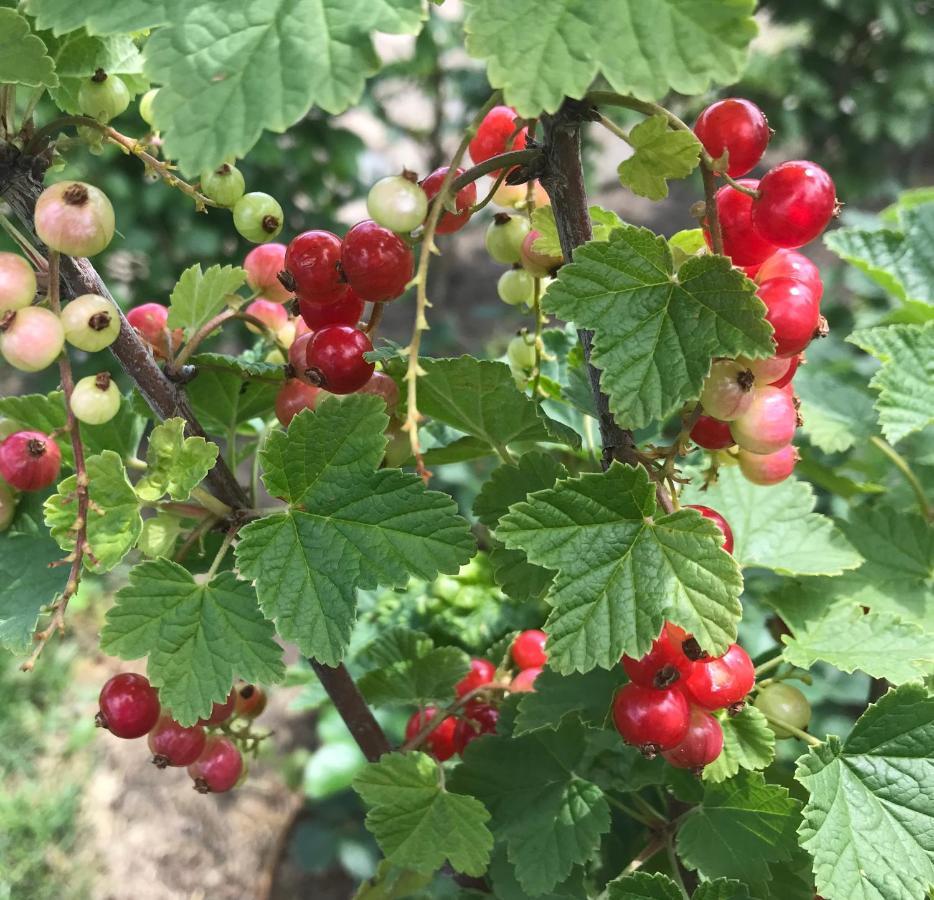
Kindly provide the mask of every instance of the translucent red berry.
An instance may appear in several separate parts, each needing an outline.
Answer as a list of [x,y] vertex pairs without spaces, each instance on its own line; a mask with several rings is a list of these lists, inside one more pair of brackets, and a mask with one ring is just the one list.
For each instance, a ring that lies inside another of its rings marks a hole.
[[709,507],[701,505],[687,505],[687,508],[694,509],[702,516],[710,520],[717,526],[724,536],[723,548],[727,553],[732,553],[734,545],[734,541],[732,531],[728,523],[720,513]]
[[99,697],[99,711],[95,720],[97,725],[107,729],[117,737],[129,739],[140,737],[148,733],[156,724],[160,715],[160,703],[156,692],[146,677],[135,673],[121,673],[110,678],[102,687]]
[[818,300],[806,283],[792,278],[783,277],[770,279],[761,283],[756,294],[766,304],[766,319],[773,327],[772,339],[779,357],[789,357],[800,353],[814,337],[819,327],[820,309]]
[[31,491],[40,490],[54,483],[58,477],[61,465],[61,453],[55,441],[46,434],[35,431],[19,431],[10,435],[0,443],[0,476],[10,485],[20,491]]
[[257,717],[265,710],[267,703],[267,695],[258,685],[246,684],[237,689],[235,705],[235,716],[252,719]]
[[834,214],[837,204],[834,184],[827,172],[816,164],[802,159],[783,163],[767,172],[758,184],[759,196],[752,202],[752,221],[756,230],[764,240],[783,248],[796,248],[806,244],[821,234]]
[[475,658],[470,660],[470,672],[455,685],[456,696],[461,697],[475,689],[491,682],[495,674],[495,667],[493,663],[485,659]]
[[765,486],[779,483],[787,478],[792,474],[799,457],[797,450],[793,446],[789,445],[773,453],[767,454],[758,454],[743,450],[739,451],[737,457],[740,469],[744,477],[752,483]]
[[755,279],[759,284],[774,278],[791,278],[805,283],[811,290],[818,302],[822,298],[823,285],[819,270],[816,264],[799,252],[792,250],[780,249],[763,263],[756,272]]
[[789,360],[789,367],[782,376],[771,383],[771,386],[783,388],[790,384],[799,366],[803,361],[803,354],[797,354]]
[[[261,323],[274,335],[289,322],[288,312],[284,306],[261,297],[248,304],[242,312]],[[258,334],[263,333],[262,329],[257,325],[247,319],[246,326],[249,331]]]
[[252,290],[275,302],[284,303],[291,297],[291,293],[281,282],[278,276],[285,269],[286,245],[276,242],[271,242],[255,246],[244,258],[243,267],[246,272],[247,283]]
[[699,773],[704,767],[717,759],[722,751],[724,738],[722,728],[718,720],[699,707],[693,707],[686,735],[682,741],[672,749],[664,751],[661,756],[674,767],[693,770]]
[[508,689],[512,692],[530,692],[534,691],[534,685],[537,679],[543,670],[541,666],[522,669],[512,680]]
[[755,681],[754,667],[749,656],[743,648],[734,643],[728,649],[724,655],[719,657],[710,657],[699,662],[687,677],[681,682],[680,687],[692,701],[705,709],[715,710],[729,707],[742,701],[752,688]]
[[494,107],[487,113],[477,129],[477,133],[469,143],[469,153],[474,163],[478,164],[509,150],[525,149],[527,132],[526,128],[517,129],[515,121],[517,112],[509,106],[500,105]]
[[515,663],[520,669],[524,669],[544,666],[547,660],[547,653],[544,648],[548,637],[542,630],[532,629],[521,632],[515,639],[512,645],[511,654]]
[[222,793],[228,791],[238,783],[243,771],[243,760],[239,750],[230,740],[224,737],[209,737],[200,757],[193,763],[188,766],[188,774],[193,779],[195,789],[200,793]]
[[167,334],[168,309],[160,304],[152,302],[139,305],[129,310],[126,314],[127,321],[153,349],[162,355],[167,355],[168,343],[171,338],[173,351],[179,346],[183,337],[183,329],[174,329],[170,335]]
[[236,701],[236,688],[231,690],[226,700],[221,703],[216,701],[213,705],[212,712],[208,717],[199,719],[198,724],[204,726],[215,726],[227,721],[233,714]]
[[363,332],[348,326],[339,325],[327,327],[316,332],[308,345],[306,357],[306,377],[314,384],[334,394],[347,394],[353,392],[364,386],[375,370],[375,365],[367,361],[363,354],[373,349],[370,340]]
[[[452,757],[457,751],[455,744],[455,732],[457,721],[454,717],[448,716],[429,733],[422,745],[439,761],[444,761]],[[411,716],[407,724],[405,732],[406,740],[411,741],[431,722],[437,717],[440,711],[436,706],[428,705]]]
[[[751,216],[753,197],[726,185],[718,190],[715,196],[723,245],[723,253],[731,259],[734,265],[742,267],[757,265],[763,262],[777,250],[777,245],[767,240],[754,228]],[[756,188],[760,182],[754,179],[743,179],[738,182],[747,188]],[[709,247],[711,242],[708,230],[705,228],[705,238]]]
[[327,303],[315,303],[299,298],[299,311],[302,319],[311,330],[319,330],[331,325],[341,325],[356,326],[361,320],[366,303],[352,291],[348,284],[343,291],[335,295],[334,299]]
[[757,105],[747,100],[738,98],[729,98],[714,103],[703,110],[695,123],[694,132],[709,154],[715,159],[719,159],[726,150],[729,154],[727,172],[731,177],[737,178],[747,173],[759,162],[769,141],[770,131],[766,117]]
[[684,694],[676,688],[660,690],[631,683],[623,686],[616,694],[613,704],[613,717],[616,728],[626,742],[641,749],[646,755],[652,756],[659,751],[674,748],[686,735],[690,717],[690,707]]
[[148,735],[148,745],[153,757],[152,762],[159,768],[186,766],[196,761],[204,750],[206,735],[203,727],[198,725],[183,727],[170,716],[163,715]]
[[399,390],[395,381],[386,373],[379,371],[374,371],[368,381],[356,392],[374,395],[380,397],[385,403],[388,411],[392,411],[396,408],[399,398]]
[[[457,192],[455,199],[454,206],[459,212],[456,214],[446,210],[441,215],[435,231],[439,234],[453,233],[461,229],[469,220],[471,216],[470,208],[477,202],[477,194],[476,183],[473,182]],[[422,181],[421,186],[430,200],[437,196],[449,167],[442,167],[435,170]],[[465,170],[458,168],[455,174],[455,178],[463,174]]]
[[342,240],[336,235],[325,230],[309,230],[298,235],[289,243],[285,256],[285,269],[299,298],[312,303],[330,303],[343,296],[346,287],[341,265]]
[[755,389],[752,403],[744,414],[731,423],[731,433],[741,449],[760,454],[773,453],[790,444],[798,423],[798,413],[792,396],[782,389],[770,386]]
[[644,687],[649,687],[661,690],[674,684],[689,672],[694,663],[683,654],[680,642],[673,640],[667,628],[663,628],[661,634],[654,641],[648,653],[638,659],[624,655],[621,662],[631,682]]
[[735,443],[730,432],[729,424],[707,415],[701,415],[690,432],[690,437],[693,442],[703,449],[712,450],[724,449],[731,446]]
[[314,410],[320,398],[321,389],[294,378],[286,381],[277,393],[274,406],[276,415],[279,421],[284,427],[288,427],[295,415],[305,409]]
[[352,227],[344,239],[341,256],[341,262],[345,276],[356,294],[364,300],[376,302],[393,300],[404,292],[414,273],[414,260],[411,248],[399,235],[368,219]]
[[482,700],[475,699],[468,702],[464,709],[464,715],[469,719],[476,723],[482,733],[494,733],[499,719],[499,711],[497,707]]
[[700,401],[706,414],[722,421],[732,421],[745,412],[752,402],[755,378],[749,369],[733,360],[719,360],[712,363],[710,372],[705,380],[700,397]]
[[738,357],[736,362],[753,373],[756,385],[761,386],[772,383],[784,375],[791,363],[790,359],[774,356],[763,359],[752,359],[744,357]]

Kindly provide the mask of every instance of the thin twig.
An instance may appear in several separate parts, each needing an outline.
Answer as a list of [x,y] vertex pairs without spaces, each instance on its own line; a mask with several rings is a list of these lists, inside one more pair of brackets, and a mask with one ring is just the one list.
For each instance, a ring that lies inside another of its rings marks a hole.
[[680,863],[675,852],[673,835],[669,835],[666,844],[666,849],[669,861],[672,871],[672,876],[679,888],[685,900],[689,900],[690,895],[685,885],[681,870]]
[[632,141],[627,133],[620,127],[606,116],[600,113],[598,121],[602,126],[631,147],[634,147]]
[[[51,618],[46,627],[35,634],[35,647],[28,660],[20,667],[25,671],[31,670],[48,641],[55,632],[64,633],[64,617],[69,602],[79,588],[85,555],[90,550],[87,540],[87,519],[89,511],[89,482],[78,421],[71,408],[71,398],[74,388],[74,380],[67,351],[63,349],[58,361],[67,419],[67,424],[73,451],[76,480],[75,494],[77,503],[76,519],[73,527],[75,532],[75,546],[70,556],[71,566],[64,590],[51,606]],[[49,257],[49,279],[48,298],[51,310],[57,315],[61,313],[59,270],[59,253],[51,250]]]
[[374,302],[369,318],[363,330],[368,336],[372,336],[378,327],[383,317],[386,304],[382,302]]
[[470,207],[470,214],[471,216],[484,208],[490,203],[505,179],[509,170],[504,167],[498,174],[486,196],[482,200]]
[[717,255],[724,255],[724,249],[716,198],[717,187],[715,175],[711,167],[702,160],[700,165],[705,195],[704,216],[711,243],[711,248]]

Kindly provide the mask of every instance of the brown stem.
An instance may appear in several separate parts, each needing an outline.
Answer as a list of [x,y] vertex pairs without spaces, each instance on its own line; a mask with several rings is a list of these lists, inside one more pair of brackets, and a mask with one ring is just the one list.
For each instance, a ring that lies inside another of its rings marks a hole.
[[[148,345],[144,343],[115,303],[115,313],[120,317],[120,334],[110,349],[128,375],[135,383],[151,408],[160,419],[180,417],[187,421],[186,433],[191,436],[207,437],[181,388],[169,379],[156,362]],[[46,250],[34,233],[33,216],[36,201],[43,188],[43,179],[48,163],[48,159],[24,156],[11,145],[0,142],[0,196],[9,204],[26,232],[40,249]],[[97,294],[113,300],[112,296],[91,263],[85,258],[61,257],[61,280],[62,296],[69,299],[87,293]],[[218,499],[234,509],[249,508],[250,504],[244,491],[222,459],[218,457],[217,463],[205,479],[210,489]]]
[[[46,627],[35,634],[35,647],[31,655],[20,667],[25,671],[31,670],[48,641],[56,631],[64,633],[64,617],[69,601],[76,593],[80,583],[85,554],[89,549],[87,541],[87,520],[89,509],[89,483],[79,425],[70,404],[74,386],[74,380],[67,351],[63,349],[59,359],[60,380],[64,396],[68,430],[73,451],[76,480],[75,494],[77,505],[77,513],[75,523],[75,547],[70,556],[71,566],[64,590],[58,599],[52,604],[51,618]],[[49,284],[48,299],[51,310],[58,316],[61,312],[59,281],[59,254],[54,251],[49,254]]]
[[705,196],[704,213],[706,225],[711,238],[711,248],[713,252],[720,255],[724,255],[723,241],[715,195],[717,191],[716,177],[714,171],[706,162],[702,161],[700,165],[702,176]]
[[377,302],[373,304],[369,319],[366,324],[363,330],[367,335],[372,336],[378,327],[383,317],[386,303],[381,302]]
[[[560,242],[566,263],[571,261],[573,250],[593,238],[582,169],[580,139],[581,120],[586,117],[587,105],[567,99],[556,114],[543,116],[545,165],[541,181],[552,202]],[[642,461],[636,450],[632,432],[619,426],[609,408],[609,399],[600,386],[600,371],[591,364],[593,332],[579,328],[578,335],[583,349],[594,399],[603,450],[601,466],[605,471],[614,459],[633,465]],[[660,484],[656,484],[656,494],[659,504],[666,513],[672,513],[675,507],[666,489]]]
[[526,149],[506,152],[492,157],[468,169],[461,175],[454,179],[447,194],[452,197],[456,196],[457,192],[485,175],[501,169],[507,169],[529,162],[539,156],[542,151],[535,149]]

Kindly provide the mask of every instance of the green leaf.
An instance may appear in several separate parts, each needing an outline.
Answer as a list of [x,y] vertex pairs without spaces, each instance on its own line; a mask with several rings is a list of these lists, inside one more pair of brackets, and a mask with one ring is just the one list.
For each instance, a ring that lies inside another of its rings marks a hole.
[[247,273],[240,267],[213,265],[203,273],[200,264],[195,264],[184,271],[171,293],[167,327],[184,329],[185,335],[188,339],[201,327],[225,308],[227,296],[235,292],[245,283]]
[[890,442],[896,443],[910,433],[923,430],[934,422],[934,319],[922,325],[894,325],[858,330],[846,339],[882,361],[882,367],[870,380],[870,387],[879,392],[876,408],[883,433]]
[[796,778],[810,794],[799,831],[801,846],[813,856],[817,890],[825,896],[850,900],[915,900],[926,895],[934,881],[934,815],[929,799],[934,793],[934,701],[920,685],[905,685],[889,692],[861,716],[843,745],[835,737],[798,759]]
[[144,30],[170,21],[176,9],[187,5],[180,0],[120,0],[119,4],[108,0],[85,0],[78,6],[68,0],[26,0],[25,12],[36,17],[36,28],[40,30],[51,29],[56,36],[83,27],[90,34],[111,34]]
[[[91,571],[100,573],[113,569],[137,542],[142,528],[139,499],[128,479],[122,460],[114,451],[106,450],[101,454],[89,457],[85,462],[89,481],[89,496],[92,504],[87,517],[87,539],[93,559],[85,556],[85,565]],[[73,475],[60,482],[56,493],[49,497],[44,504],[45,521],[53,537],[62,549],[70,552],[75,546],[75,524],[77,517],[77,503],[75,499],[77,476]]]
[[251,682],[278,682],[284,674],[281,649],[275,642],[273,625],[261,616],[253,589],[228,571],[219,573],[209,583],[195,583],[194,576],[177,564],[164,558],[141,563],[130,570],[129,583],[117,593],[114,606],[108,611],[101,637],[101,649],[125,659],[137,659],[148,655],[148,679],[159,689],[161,700],[180,724],[188,726],[209,715],[213,704],[226,699],[237,676]]
[[607,883],[606,894],[607,900],[683,900],[684,896],[677,884],[667,875],[660,873],[653,873],[637,872],[630,875],[623,875]]
[[[511,0],[507,7],[498,0],[468,0],[467,49],[473,57],[486,60],[488,81],[495,87],[504,89],[504,100],[525,117],[556,111],[565,96],[581,99],[598,75],[603,75],[616,92],[648,100],[659,99],[670,91],[691,95],[704,93],[713,81],[724,84],[736,82],[744,67],[748,44],[758,31],[752,17],[753,0],[731,0],[713,5],[702,0],[658,0],[648,8],[638,0]],[[523,22],[523,41],[515,41],[512,34],[516,22]]]
[[723,750],[718,758],[704,768],[703,777],[705,781],[721,782],[736,775],[741,769],[756,770],[763,770],[771,763],[775,753],[775,736],[763,714],[753,706],[748,705],[737,715],[722,714],[718,717],[724,733],[724,743]]
[[[541,206],[532,211],[532,228],[540,233],[533,244],[533,248],[541,253],[553,256],[561,257],[563,253],[558,236],[557,227],[552,206]],[[625,225],[617,213],[597,205],[591,205],[589,211],[594,241],[606,241],[614,230]]]
[[542,731],[516,738],[487,736],[471,742],[451,779],[452,789],[474,794],[492,814],[492,827],[498,839],[506,840],[509,860],[516,866],[516,876],[528,895],[535,896],[550,890],[569,875],[573,867],[589,860],[599,847],[601,838],[610,828],[609,808],[601,790],[574,772],[583,758],[590,731],[571,721],[557,732]]
[[803,366],[795,375],[795,391],[801,401],[800,413],[804,423],[803,432],[812,443],[826,453],[834,453],[848,450],[856,444],[865,442],[874,432],[871,400],[863,386],[857,387],[830,373],[812,366]]
[[419,873],[393,866],[385,859],[380,861],[375,875],[363,883],[352,900],[405,900],[414,896],[421,896],[421,892],[428,887],[434,875]]
[[934,202],[902,210],[902,228],[892,229],[866,230],[858,228],[840,228],[827,233],[823,241],[835,253],[858,268],[900,300],[913,300],[934,303]]
[[718,481],[703,492],[694,484],[686,486],[681,503],[700,503],[725,512],[734,536],[733,557],[744,567],[766,568],[785,575],[834,575],[859,566],[862,558],[830,518],[814,512],[816,497],[810,484],[792,478],[773,486],[757,486],[746,480],[735,466],[720,470]]
[[[553,486],[558,478],[567,476],[567,470],[549,454],[534,451],[521,456],[516,466],[504,465],[495,470],[483,486],[474,503],[474,513],[482,523],[492,530],[511,505],[524,499],[530,494]],[[522,549],[507,549],[498,545],[491,550],[490,558],[496,581],[507,595],[521,602],[541,598],[551,585],[555,574],[549,570],[529,563]]]
[[[487,876],[493,883],[493,896],[498,900],[528,900],[529,896],[517,879],[515,867],[509,860],[506,845],[499,842],[495,847]],[[583,868],[575,867],[568,879],[555,886],[552,890],[536,895],[535,900],[579,900],[587,894],[583,880]]]
[[751,900],[748,887],[740,882],[732,879],[715,879],[717,880],[701,883],[692,896],[692,900]]
[[171,555],[178,537],[182,530],[182,522],[177,516],[161,512],[144,520],[137,547],[146,558],[153,558]]
[[4,586],[0,594],[0,646],[14,653],[26,653],[33,646],[33,634],[41,609],[52,601],[65,587],[69,570],[67,566],[51,566],[61,560],[61,553],[55,543],[44,532],[40,535],[0,534],[0,579]]
[[[359,100],[367,77],[380,68],[371,40],[372,31],[417,34],[423,17],[420,0],[241,0],[225,4],[222,16],[212,4],[186,5],[176,9],[171,26],[157,31],[146,44],[147,73],[153,81],[163,85],[153,107],[156,126],[165,133],[166,153],[191,173],[215,166],[229,156],[243,157],[266,129],[281,133],[304,117],[313,105],[335,116]],[[257,66],[264,76],[256,78]]]
[[[265,417],[269,415],[282,382],[282,367],[256,366],[214,354],[198,354],[190,360],[197,367],[197,377],[186,386],[186,392],[197,417],[207,431],[227,435],[240,424],[254,417]],[[263,380],[254,380],[258,375]],[[256,367],[260,372],[254,373]]]
[[714,356],[766,356],[772,351],[771,326],[763,319],[765,307],[754,293],[754,284],[730,265],[728,258],[709,255],[686,260],[676,275],[671,250],[664,238],[644,228],[626,226],[613,232],[608,242],[588,243],[575,250],[573,263],[563,266],[542,299],[546,311],[595,332],[592,363],[602,371],[601,384],[619,421],[628,427],[640,427],[674,412],[687,400],[698,397]]
[[393,469],[374,470],[384,456],[386,417],[382,399],[361,395],[323,404],[316,413],[305,411],[294,418],[287,432],[272,432],[261,454],[266,485],[271,494],[286,497],[294,507],[285,512],[254,521],[241,530],[237,556],[242,575],[255,581],[263,613],[276,620],[280,635],[297,643],[303,652],[333,666],[340,660],[348,642],[356,605],[356,590],[380,586],[403,587],[411,575],[430,581],[440,572],[456,573],[475,551],[475,543],[465,520],[459,516],[449,495],[426,490],[420,477]]
[[434,647],[433,641],[426,635],[398,627],[382,635],[363,652],[368,656],[379,660],[379,667],[358,678],[358,687],[370,703],[376,706],[403,704],[422,706],[430,702],[450,702],[454,697],[454,685],[469,672],[470,658],[464,651],[454,647]]
[[666,618],[689,630],[709,653],[722,653],[735,637],[740,611],[741,574],[733,558],[722,549],[722,537],[714,525],[691,509],[658,516],[654,487],[644,469],[615,464],[605,473],[560,480],[553,489],[537,492],[526,501],[513,505],[494,534],[511,549],[523,548],[531,562],[559,571],[548,599],[553,608],[547,624],[550,662],[558,672],[615,667],[623,653],[639,658],[648,650]]
[[124,395],[117,413],[109,422],[99,425],[91,425],[81,424],[80,431],[86,455],[94,455],[109,449],[119,454],[124,461],[135,459],[148,420],[137,412],[133,400],[133,392]]
[[493,837],[487,825],[490,815],[477,799],[447,790],[441,786],[437,764],[423,753],[390,753],[363,769],[354,780],[354,788],[369,808],[365,822],[388,860],[396,865],[419,872],[434,872],[448,860],[454,869],[469,875],[479,876],[485,872],[493,845]]
[[575,714],[582,722],[603,728],[610,713],[613,697],[617,689],[627,680],[623,669],[619,666],[612,669],[596,669],[584,674],[574,674],[563,676],[546,667],[536,680],[536,691],[523,694],[519,702],[513,733],[517,736],[542,729],[558,730],[567,716]]
[[688,813],[678,833],[677,847],[680,858],[687,867],[698,871],[706,878],[736,878],[748,881],[767,881],[769,874],[768,863],[788,859],[795,848],[795,830],[800,819],[800,804],[792,798],[784,787],[766,784],[761,774],[744,772],[723,783],[706,782],[702,804]]
[[858,669],[876,678],[884,678],[895,684],[915,680],[934,669],[934,636],[916,625],[902,621],[886,612],[865,612],[860,605],[845,601],[825,608],[822,615],[796,631],[793,637],[785,636],[784,656],[791,664],[809,669],[818,659],[848,673]]
[[155,427],[149,437],[147,457],[148,468],[145,475],[136,485],[137,496],[146,501],[155,501],[167,494],[175,501],[186,501],[193,490],[205,477],[217,460],[218,446],[200,437],[185,437],[186,421],[181,418],[172,418]]
[[58,83],[54,62],[48,54],[46,45],[39,37],[31,33],[28,21],[12,9],[0,8],[0,83],[21,84],[33,87],[55,87]]
[[621,162],[617,168],[622,185],[628,187],[636,194],[657,201],[668,196],[667,179],[688,177],[699,164],[701,144],[691,131],[669,130],[667,116],[655,115],[644,120],[631,129],[628,140],[634,151],[633,155]]
[[570,428],[545,416],[533,400],[517,389],[509,367],[504,363],[480,360],[467,356],[449,359],[419,359],[424,374],[418,381],[418,407],[421,412],[464,433],[481,439],[492,447],[504,447],[516,441],[540,441],[564,443],[574,447],[580,446],[580,436]]
[[667,239],[677,268],[687,259],[698,254],[702,251],[706,252],[707,248],[703,230],[699,228],[680,230]]

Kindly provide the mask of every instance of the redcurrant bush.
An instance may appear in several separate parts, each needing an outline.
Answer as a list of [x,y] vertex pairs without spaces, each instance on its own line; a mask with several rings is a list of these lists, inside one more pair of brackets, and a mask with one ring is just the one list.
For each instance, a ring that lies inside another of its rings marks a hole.
[[637,685],[661,690],[669,687],[688,674],[695,663],[686,657],[676,636],[666,627],[654,641],[649,652],[637,660],[625,654],[620,661],[630,680]]
[[529,221],[525,216],[500,213],[494,219],[486,231],[485,242],[487,251],[495,261],[506,264],[515,264],[520,262],[523,242],[530,231]]
[[117,737],[128,739],[138,738],[148,733],[156,724],[159,719],[161,709],[158,695],[145,676],[134,673],[121,673],[110,678],[102,687],[99,697],[99,710],[95,720],[97,725],[108,730]]
[[410,178],[406,174],[384,178],[374,184],[367,197],[367,211],[371,218],[378,224],[394,232],[401,233],[411,232],[424,221],[428,210],[428,198],[423,188],[415,182],[414,175]]
[[732,360],[721,360],[713,363],[703,386],[700,398],[704,411],[707,415],[722,421],[732,421],[748,410],[753,400],[753,389],[755,378],[752,372],[742,364]]
[[732,553],[734,545],[733,533],[726,519],[717,511],[707,506],[689,504],[686,507],[697,511],[700,515],[714,523],[722,533],[724,538],[723,549],[728,553]]
[[200,179],[202,192],[210,199],[222,207],[233,207],[245,193],[245,181],[243,175],[237,167],[229,163],[223,163],[220,167],[211,171],[203,172]]
[[347,289],[341,266],[342,240],[331,232],[320,230],[311,230],[302,233],[292,239],[287,248],[284,259],[284,267],[299,298],[307,303],[330,304],[345,295]]
[[272,240],[281,232],[283,225],[283,210],[274,197],[262,192],[250,192],[242,195],[233,205],[233,217],[234,225],[239,234],[252,243],[262,243]]
[[755,389],[752,402],[744,414],[731,423],[731,433],[739,448],[753,453],[764,454],[774,453],[791,443],[798,423],[798,413],[792,396],[783,389],[772,386],[766,386]]
[[727,174],[734,178],[744,175],[758,163],[764,152],[771,136],[767,120],[761,109],[750,101],[739,98],[728,98],[712,104],[702,111],[694,126],[694,132],[708,153],[715,159],[719,159],[724,153],[728,153]]
[[484,162],[492,157],[510,150],[525,149],[527,128],[516,128],[516,112],[512,107],[500,105],[492,108],[486,115],[478,127],[476,134],[470,142],[468,147],[471,159],[477,164]]
[[360,321],[363,315],[365,303],[361,298],[357,296],[349,286],[345,286],[343,291],[337,294],[335,299],[328,303],[320,303],[310,302],[300,298],[299,303],[300,317],[311,330],[319,330],[330,325],[339,325],[356,326]]
[[[762,263],[778,250],[778,246],[761,235],[754,226],[751,216],[753,197],[728,185],[724,185],[716,192],[715,199],[722,238],[724,254],[730,258],[734,265],[742,267],[756,266]],[[738,183],[751,190],[757,189],[759,182],[754,179],[740,179]],[[709,227],[705,226],[704,233],[708,246],[712,246]]]
[[523,669],[517,673],[510,683],[509,688],[510,692],[517,693],[533,692],[535,690],[534,685],[537,679],[543,670],[542,666],[536,666]]
[[524,268],[513,268],[501,274],[496,285],[499,298],[504,302],[510,305],[517,306],[523,304],[531,304],[534,299],[534,278]]
[[109,373],[104,372],[94,376],[88,376],[79,380],[75,385],[70,400],[70,407],[77,420],[90,425],[100,425],[112,420],[120,409],[121,397],[119,390]]
[[264,690],[258,686],[251,684],[245,684],[237,689],[235,704],[235,715],[241,718],[255,719],[265,710],[268,699]]
[[[439,761],[443,762],[455,755],[457,751],[455,736],[457,721],[453,716],[447,716],[424,738],[424,747]],[[407,741],[412,741],[418,736],[420,732],[436,719],[440,711],[436,706],[428,705],[411,716],[406,726],[405,735]]]
[[788,445],[774,452],[766,454],[759,454],[741,449],[737,455],[739,466],[742,473],[747,480],[757,485],[771,485],[780,483],[791,475],[800,456],[794,446]]
[[358,389],[356,393],[369,394],[380,397],[385,403],[388,411],[393,412],[397,407],[399,400],[399,390],[395,381],[386,373],[375,370],[368,380]]
[[130,93],[125,83],[119,76],[109,75],[99,68],[94,75],[81,81],[77,95],[78,107],[83,115],[93,118],[102,123],[107,123],[125,111],[130,104]]
[[285,303],[293,294],[279,281],[279,276],[286,268],[286,245],[272,241],[255,247],[246,254],[243,264],[248,286],[254,291],[275,302]]
[[823,293],[823,284],[818,267],[812,261],[802,254],[794,250],[787,250],[781,249],[766,260],[758,269],[755,276],[757,283],[761,284],[771,279],[780,278],[790,278],[804,283],[811,291],[815,298],[819,302]]
[[520,260],[523,268],[536,278],[543,278],[552,274],[563,262],[563,257],[546,253],[535,249],[535,242],[542,236],[539,231],[532,229],[524,236],[520,250]]
[[690,433],[691,440],[700,447],[707,450],[719,450],[733,446],[735,442],[730,431],[729,423],[702,414],[698,418]]
[[461,697],[475,689],[492,682],[496,668],[488,659],[475,658],[470,661],[470,672],[455,685],[456,696]]
[[0,352],[7,363],[17,369],[27,372],[38,372],[52,364],[63,350],[65,338],[61,320],[51,311],[41,307],[30,306],[19,310],[4,313],[0,321]]
[[792,278],[783,277],[762,281],[756,295],[766,304],[766,319],[773,327],[772,338],[778,357],[794,357],[807,347],[818,330],[820,315],[819,301],[806,283]]
[[232,689],[224,702],[215,702],[212,707],[212,711],[208,717],[199,719],[198,724],[205,726],[216,726],[225,722],[230,719],[234,712],[236,701],[236,689]]
[[279,390],[276,396],[274,408],[277,419],[284,427],[288,427],[294,417],[304,409],[315,410],[323,392],[319,387],[306,383],[296,378],[287,380]]
[[263,298],[258,298],[246,306],[243,311],[245,315],[249,317],[246,321],[246,326],[249,331],[256,334],[264,333],[262,328],[249,319],[254,319],[266,328],[268,332],[274,335],[288,323],[289,319],[288,313],[284,306]]

